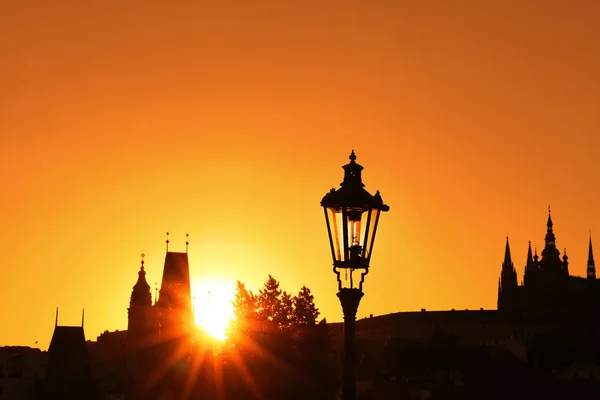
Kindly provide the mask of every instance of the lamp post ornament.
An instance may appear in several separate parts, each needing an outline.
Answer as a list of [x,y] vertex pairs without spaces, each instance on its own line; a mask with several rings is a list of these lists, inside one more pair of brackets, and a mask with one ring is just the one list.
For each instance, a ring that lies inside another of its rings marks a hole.
[[340,300],[344,316],[344,344],[343,367],[342,400],[356,400],[356,368],[355,323],[358,306],[363,295],[362,286],[368,271],[376,233],[381,213],[389,211],[389,206],[384,204],[379,191],[372,195],[364,188],[361,175],[363,167],[356,163],[356,155],[352,149],[349,163],[343,166],[344,172],[344,178],[340,188],[330,190],[320,201],[324,211],[333,264],[333,268],[338,284],[338,291],[337,295]]

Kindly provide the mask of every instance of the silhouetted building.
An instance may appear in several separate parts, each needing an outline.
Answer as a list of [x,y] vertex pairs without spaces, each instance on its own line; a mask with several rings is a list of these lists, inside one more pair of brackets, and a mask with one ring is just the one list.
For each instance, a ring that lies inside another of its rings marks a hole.
[[38,390],[38,399],[74,399],[97,399],[97,387],[92,378],[90,361],[83,326],[83,317],[81,326],[58,326],[58,311],[57,314],[55,328],[48,351],[48,361],[45,376],[39,383]]
[[[600,339],[600,283],[596,278],[591,236],[588,245],[588,259],[585,277],[570,276],[568,255],[557,250],[553,221],[549,214],[544,247],[540,256],[529,244],[523,278],[520,284],[507,238],[498,287],[498,310],[466,310],[403,312],[358,320],[356,325],[358,360],[357,378],[359,382],[358,391],[366,398],[385,398],[389,396],[404,396],[410,399],[425,395],[433,398],[513,399],[548,398],[600,398]],[[342,342],[342,324],[330,324],[333,338],[339,349]]]
[[537,253],[537,249],[532,253],[530,241],[525,264],[522,285],[517,284],[517,273],[512,260],[508,237],[506,243],[505,254],[498,285],[498,311],[507,312],[521,318],[539,318],[555,321],[559,318],[583,316],[595,311],[600,311],[600,282],[596,278],[595,264],[593,256],[591,235],[589,241],[589,247],[586,277],[570,276],[569,271],[569,263],[566,249],[561,256],[556,244],[556,239],[553,229],[553,221],[549,213],[547,223],[547,229],[545,237],[545,245],[541,253],[541,259]]
[[172,366],[174,358],[185,359],[192,344],[192,335],[194,326],[187,245],[185,253],[168,251],[168,239],[161,286],[153,305],[151,288],[146,279],[146,274],[143,260],[138,274],[138,278],[132,290],[128,312],[128,326],[122,355],[123,367],[119,389],[114,389],[115,392],[127,393],[127,398],[152,398],[160,392],[160,388],[167,380],[166,373]]

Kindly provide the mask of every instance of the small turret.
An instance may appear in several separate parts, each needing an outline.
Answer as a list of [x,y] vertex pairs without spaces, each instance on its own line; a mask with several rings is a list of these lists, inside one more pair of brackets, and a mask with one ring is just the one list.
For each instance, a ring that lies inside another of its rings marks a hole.
[[145,306],[152,306],[152,297],[150,289],[150,285],[146,282],[146,273],[144,267],[144,254],[142,254],[142,258],[140,270],[138,273],[138,279],[136,283],[133,287],[133,290],[131,296],[130,305]]
[[566,247],[564,250],[562,261],[563,259],[563,272],[568,278],[569,274],[568,263],[568,258],[566,250]]

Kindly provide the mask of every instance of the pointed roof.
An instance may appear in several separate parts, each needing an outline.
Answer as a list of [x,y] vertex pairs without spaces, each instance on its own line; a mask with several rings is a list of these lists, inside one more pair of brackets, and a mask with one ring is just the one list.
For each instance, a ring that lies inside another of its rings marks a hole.
[[506,240],[505,255],[503,264],[507,267],[512,266],[511,254],[510,252],[509,239],[507,235]]
[[529,241],[528,244],[527,262],[527,266],[530,266],[532,263],[533,265],[533,259],[531,245],[531,241]]
[[145,277],[146,273],[144,267],[144,262],[142,258],[140,270],[138,273],[138,279],[136,283],[133,287],[130,302],[131,305],[135,304],[142,306],[152,306],[152,296],[150,286],[147,282]]
[[590,266],[596,265],[595,264],[593,254],[592,243],[591,234],[590,232],[589,243],[588,261],[587,265]]
[[553,226],[553,223],[551,217],[551,210],[549,206],[548,210],[548,214],[547,227],[549,231],[551,231]]

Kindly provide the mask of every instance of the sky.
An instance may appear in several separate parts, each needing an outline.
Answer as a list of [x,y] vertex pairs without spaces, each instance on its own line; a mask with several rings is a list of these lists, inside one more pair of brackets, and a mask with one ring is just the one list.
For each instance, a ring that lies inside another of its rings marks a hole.
[[0,278],[0,345],[49,346],[57,306],[60,325],[78,325],[85,307],[85,337],[94,340],[104,330],[126,329],[129,299],[144,252],[148,283],[160,282],[165,254],[165,232],[170,232],[170,251],[184,251],[188,233],[192,291],[204,303],[207,291],[232,290],[237,279],[255,291],[272,273],[286,291],[297,293],[304,284],[311,289],[322,316],[333,322],[343,320],[320,200],[329,189],[340,186],[350,150],[355,150],[367,191],[379,191],[391,210],[382,216],[358,317],[412,310],[495,309],[498,279],[507,235],[520,282],[529,241],[542,248],[549,204],[559,249],[568,248],[571,275],[585,275],[589,231],[600,255],[599,173],[600,131],[600,2],[559,0],[297,1],[34,1],[0,2],[0,180],[0,248],[2,271]]

